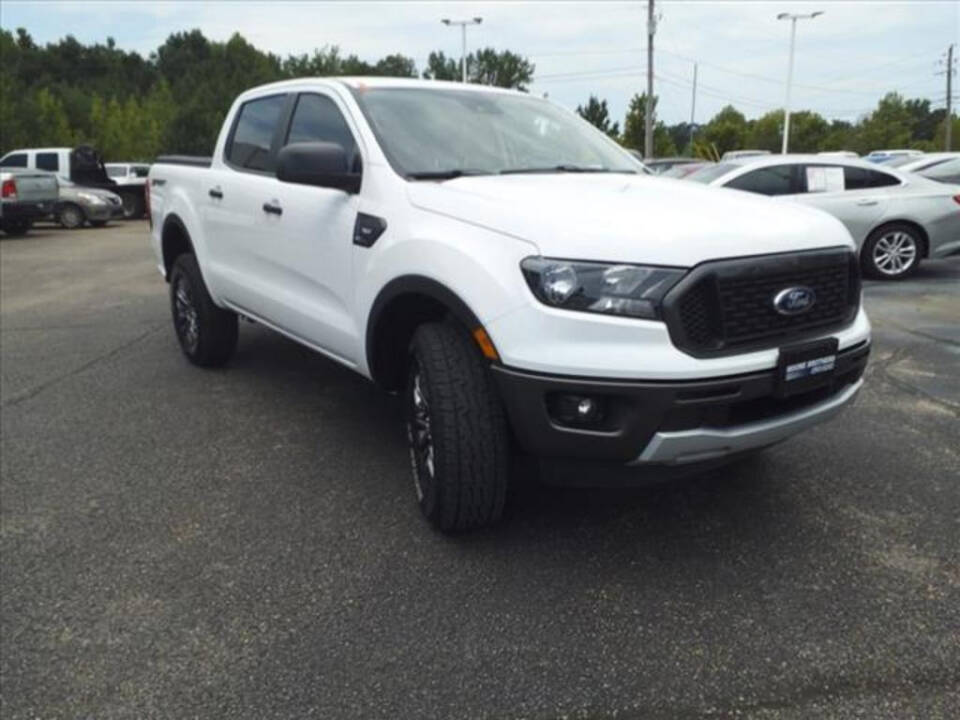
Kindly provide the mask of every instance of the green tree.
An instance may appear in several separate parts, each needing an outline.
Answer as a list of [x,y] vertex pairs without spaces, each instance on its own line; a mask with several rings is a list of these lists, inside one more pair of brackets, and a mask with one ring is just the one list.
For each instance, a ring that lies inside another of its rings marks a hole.
[[31,140],[39,146],[46,146],[66,144],[72,144],[72,134],[62,102],[46,88],[41,88],[35,95],[33,104],[34,114]]
[[[645,139],[645,123],[646,93],[635,95],[631,98],[624,124],[624,131],[621,138],[621,143],[626,147],[644,151]],[[653,137],[653,149],[655,157],[665,157],[677,155],[678,151],[664,123],[655,121]],[[654,117],[656,117],[656,107],[659,99],[654,95],[653,101]]]
[[854,137],[855,149],[861,155],[877,149],[911,147],[911,128],[913,118],[902,97],[896,93],[889,93],[879,101],[877,108],[864,120],[860,123],[858,130]]
[[[533,77],[535,66],[525,58],[508,50],[498,52],[492,48],[485,48],[467,56],[466,61],[468,82],[526,91]],[[442,52],[431,52],[425,69],[422,76],[427,79],[457,81],[461,79],[460,61],[448,57]]]
[[728,151],[743,148],[747,137],[748,127],[745,116],[730,104],[716,114],[703,129],[700,135],[704,142],[713,144],[721,155]]
[[576,111],[579,115],[613,139],[617,139],[619,135],[619,123],[615,122],[611,123],[607,104],[607,100],[600,100],[591,93],[586,106],[577,106]]

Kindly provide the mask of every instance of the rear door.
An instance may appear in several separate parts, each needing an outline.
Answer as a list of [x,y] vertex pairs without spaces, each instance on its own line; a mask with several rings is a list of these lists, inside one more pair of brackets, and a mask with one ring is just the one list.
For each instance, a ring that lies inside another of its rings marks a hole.
[[[273,209],[261,215],[261,242],[270,260],[261,264],[259,280],[266,286],[269,297],[264,298],[267,318],[288,332],[349,363],[356,362],[360,346],[357,327],[351,312],[353,289],[352,274],[353,234],[360,196],[337,189],[281,182],[273,177],[265,184],[256,202]],[[318,91],[298,93],[281,144],[304,142],[328,142],[340,144],[353,160],[354,172],[362,169],[360,150],[347,113],[334,95]]]
[[204,170],[197,192],[204,230],[206,271],[212,276],[208,280],[218,296],[238,309],[259,316],[266,316],[272,291],[268,279],[273,261],[271,244],[265,235],[263,203],[275,185],[274,171],[276,152],[291,97],[286,92],[247,100],[237,111],[224,150],[223,163],[217,163],[208,171]]
[[803,176],[804,192],[793,199],[823,210],[837,217],[847,228],[859,247],[884,214],[887,205],[889,188],[900,184],[896,177],[883,171],[845,165],[815,164],[803,165]]

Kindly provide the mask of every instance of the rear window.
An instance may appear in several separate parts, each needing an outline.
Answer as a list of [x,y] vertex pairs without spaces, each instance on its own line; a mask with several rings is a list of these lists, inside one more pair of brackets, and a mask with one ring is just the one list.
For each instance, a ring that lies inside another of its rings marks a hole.
[[708,165],[693,172],[686,176],[685,179],[707,184],[720,177],[737,168],[737,165],[728,163],[720,163],[712,165]]
[[771,196],[793,194],[801,192],[795,179],[797,174],[795,165],[780,165],[758,168],[737,177],[725,184],[726,187]]
[[0,167],[20,167],[24,168],[27,167],[27,155],[24,153],[15,153],[4,158],[0,163]]
[[240,109],[227,155],[228,162],[240,168],[259,171],[270,171],[274,168],[271,153],[272,141],[286,101],[286,95],[275,95],[250,101],[243,104]]
[[949,159],[925,170],[919,174],[923,177],[945,183],[960,184],[960,159]]
[[59,170],[59,158],[57,153],[37,153],[36,158],[36,168],[42,170],[51,171],[55,172]]
[[894,176],[887,173],[858,167],[845,166],[844,169],[844,182],[846,190],[855,190],[881,187],[899,185],[900,181]]

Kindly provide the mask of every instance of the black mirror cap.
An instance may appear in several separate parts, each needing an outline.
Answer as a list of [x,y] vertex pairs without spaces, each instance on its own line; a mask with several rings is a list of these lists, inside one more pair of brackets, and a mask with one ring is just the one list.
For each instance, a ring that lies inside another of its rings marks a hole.
[[280,150],[277,159],[277,177],[279,181],[339,189],[351,194],[359,193],[362,174],[350,172],[350,161],[344,148],[339,143],[323,142],[301,142],[288,144]]

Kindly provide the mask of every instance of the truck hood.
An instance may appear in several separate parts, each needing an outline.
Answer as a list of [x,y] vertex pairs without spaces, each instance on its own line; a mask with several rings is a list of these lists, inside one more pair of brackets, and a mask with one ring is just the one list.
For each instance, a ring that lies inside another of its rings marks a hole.
[[407,189],[413,206],[532,242],[543,256],[680,266],[687,267],[711,259],[811,249],[842,245],[855,247],[847,229],[833,217],[821,211],[739,191],[709,187],[684,181],[637,174],[551,174],[466,177],[442,182],[410,182]]

